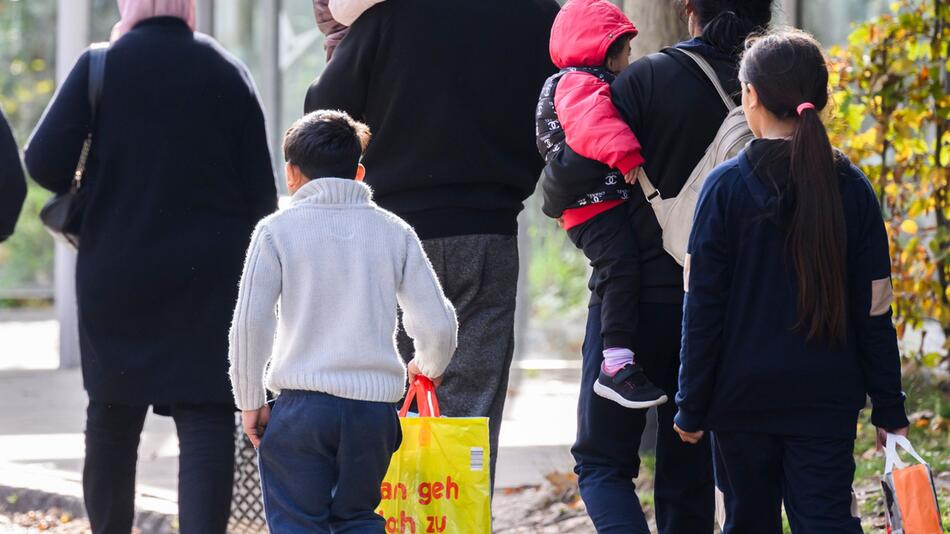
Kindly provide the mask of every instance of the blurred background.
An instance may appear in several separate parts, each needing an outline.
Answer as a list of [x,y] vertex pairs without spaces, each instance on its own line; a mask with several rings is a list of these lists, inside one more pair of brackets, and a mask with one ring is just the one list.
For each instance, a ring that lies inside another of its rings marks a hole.
[[[264,102],[275,161],[279,153],[279,136],[302,111],[305,89],[323,70],[322,35],[316,30],[310,0],[199,0],[199,25],[202,31],[214,35],[225,47],[247,64],[254,76]],[[91,42],[107,40],[118,13],[115,0],[0,0],[0,103],[22,147],[56,88],[57,73],[66,73],[77,55]],[[582,314],[586,299],[585,260],[567,241],[562,232],[531,203],[524,214],[525,281],[523,294],[528,304],[522,319],[533,317],[544,320],[560,317],[576,318],[578,308]],[[56,297],[55,257],[53,243],[40,224],[36,215],[48,196],[33,184],[15,236],[0,246],[0,309],[50,306]],[[885,0],[785,0],[778,13],[778,19],[803,26],[828,45],[845,42],[852,22],[864,20],[887,9]],[[626,1],[626,7],[635,23],[648,27],[644,21],[669,18],[674,0]],[[635,55],[672,41],[683,28],[673,19],[666,32],[645,32],[635,42]],[[61,276],[71,276],[66,269]],[[63,291],[70,289],[64,281]]]
[[[950,390],[946,335],[950,330],[950,126],[947,49],[950,42],[950,8],[945,0],[778,0],[775,21],[812,31],[830,52],[835,105],[829,114],[837,145],[862,166],[879,193],[891,237],[898,325],[903,341],[905,383],[914,427],[912,437],[936,471],[945,513],[950,506]],[[515,364],[503,428],[499,486],[505,490],[496,495],[496,532],[542,532],[523,528],[526,521],[562,526],[545,532],[590,532],[570,472],[580,352],[588,297],[586,262],[554,222],[541,215],[537,198],[530,199],[520,220],[522,269]],[[50,482],[55,489],[42,493],[68,493],[82,464],[82,412],[85,401],[78,373],[72,253],[55,246],[36,216],[49,195],[33,183],[15,235],[0,247],[0,389],[12,400],[0,422],[0,532],[5,510],[30,510],[12,478],[32,487]],[[198,0],[198,29],[212,35],[249,67],[261,92],[276,169],[280,135],[302,111],[306,88],[325,68],[322,35],[316,30],[311,0]],[[106,40],[118,16],[115,0],[0,0],[0,103],[22,148],[62,78],[89,43]],[[169,422],[150,418],[142,447],[139,480],[155,512],[173,510],[178,441]],[[676,42],[685,35],[676,0],[615,0],[643,31],[634,42],[634,58]],[[880,459],[874,452],[871,428],[859,427],[857,488],[868,533],[881,531]],[[649,511],[652,460],[647,442],[641,484],[645,506]]]

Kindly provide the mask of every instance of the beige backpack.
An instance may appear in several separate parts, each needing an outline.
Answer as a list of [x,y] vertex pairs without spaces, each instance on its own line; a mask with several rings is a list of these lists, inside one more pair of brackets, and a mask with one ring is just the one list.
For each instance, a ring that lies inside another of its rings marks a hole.
[[714,85],[729,112],[705,154],[693,170],[677,197],[665,199],[651,182],[641,166],[638,179],[647,200],[653,209],[662,231],[664,248],[680,265],[684,264],[698,198],[707,177],[718,165],[734,157],[752,140],[753,136],[741,106],[737,106],[722,86],[716,73],[706,60],[694,53],[681,49],[676,50],[684,53],[696,63]]

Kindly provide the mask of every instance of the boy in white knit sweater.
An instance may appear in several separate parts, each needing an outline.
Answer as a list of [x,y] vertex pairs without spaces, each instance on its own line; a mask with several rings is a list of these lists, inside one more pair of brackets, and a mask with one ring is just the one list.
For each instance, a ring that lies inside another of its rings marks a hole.
[[[375,511],[380,501],[380,485],[402,437],[394,404],[404,395],[407,370],[394,345],[398,306],[403,311],[405,328],[415,342],[416,356],[407,366],[410,381],[419,373],[438,382],[457,346],[457,319],[413,230],[398,217],[375,206],[370,188],[361,182],[365,170],[359,162],[369,140],[369,129],[340,111],[317,111],[302,118],[289,129],[284,138],[287,182],[293,197],[291,207],[261,220],[254,233],[247,257],[230,335],[230,373],[236,405],[242,410],[244,430],[258,451],[265,510],[270,532],[383,532],[385,524]],[[279,394],[272,412],[266,404],[265,388]]]

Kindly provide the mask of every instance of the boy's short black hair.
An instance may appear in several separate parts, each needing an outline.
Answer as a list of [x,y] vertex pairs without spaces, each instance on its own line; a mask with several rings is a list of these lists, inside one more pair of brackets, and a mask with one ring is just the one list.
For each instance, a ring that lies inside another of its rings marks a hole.
[[347,178],[351,179],[355,178],[359,162],[371,138],[370,130],[368,126],[351,118],[347,113],[334,110],[319,110],[308,114],[296,121],[287,131],[284,136],[283,147],[285,160],[298,168],[310,180],[326,177]]
[[625,52],[626,45],[632,41],[636,34],[628,33],[617,38],[608,48],[605,55],[605,63],[609,60]]

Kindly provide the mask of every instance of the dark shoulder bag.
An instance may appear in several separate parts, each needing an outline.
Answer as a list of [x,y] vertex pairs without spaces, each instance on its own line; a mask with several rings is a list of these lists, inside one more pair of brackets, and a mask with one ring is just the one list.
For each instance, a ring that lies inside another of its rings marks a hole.
[[108,49],[108,43],[94,44],[90,49],[88,95],[91,114],[90,129],[84,141],[69,192],[56,195],[48,201],[42,209],[39,216],[47,230],[59,241],[74,249],[78,249],[79,245],[85,190],[81,189],[87,163],[93,140],[98,104],[101,97]]

